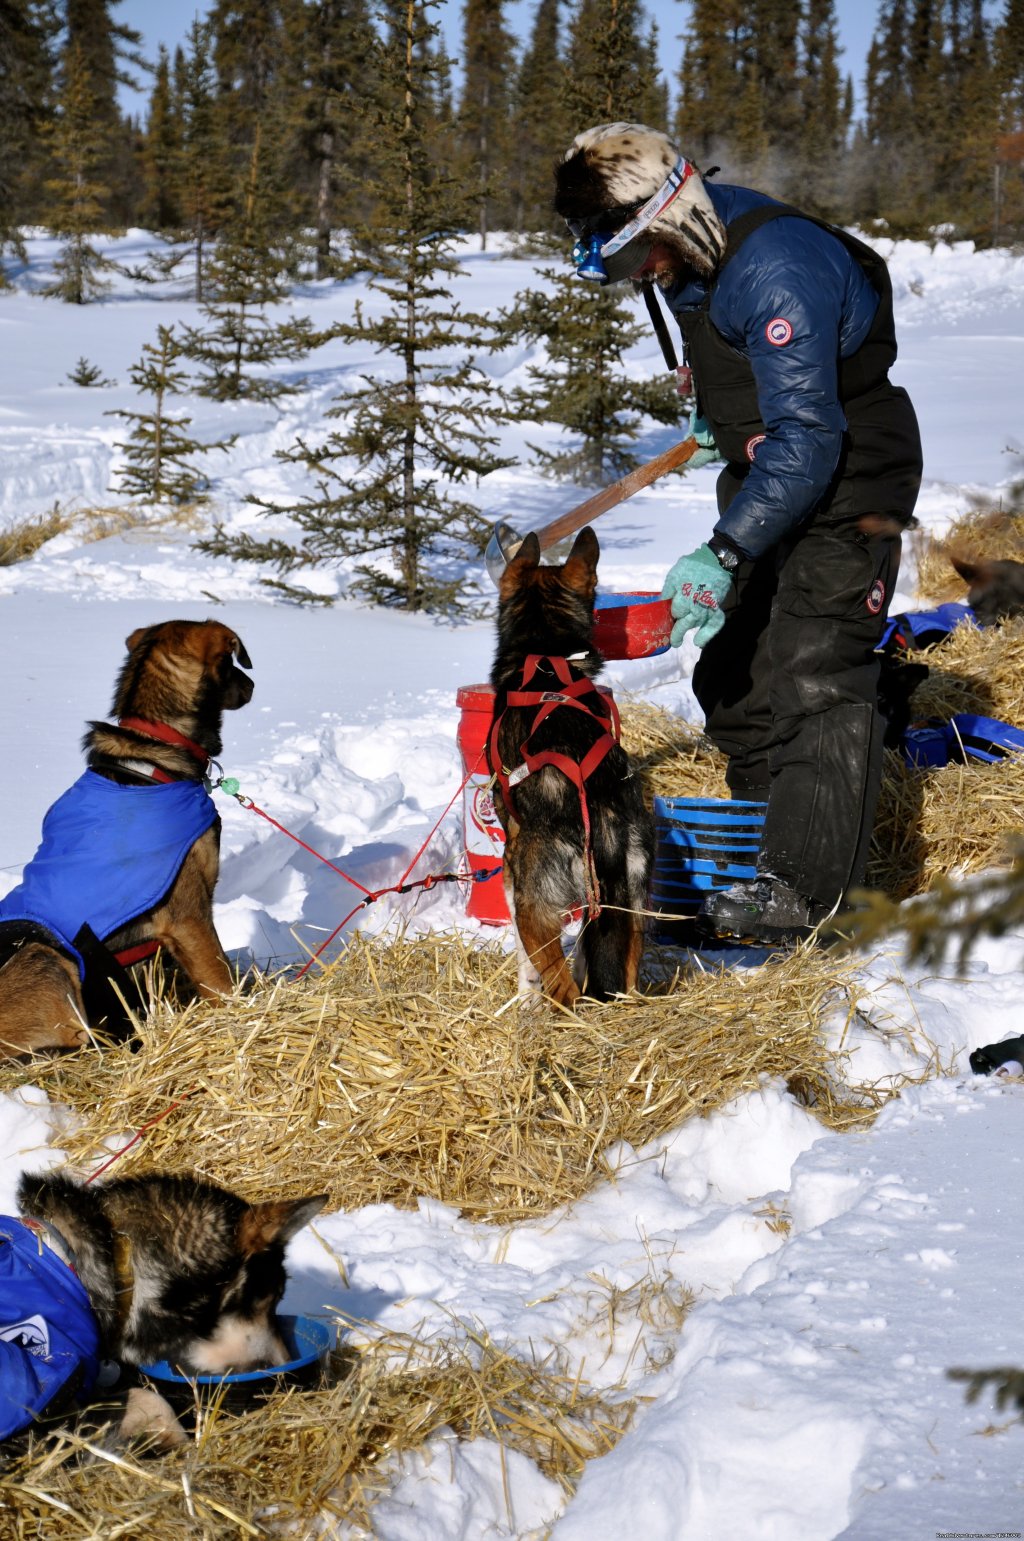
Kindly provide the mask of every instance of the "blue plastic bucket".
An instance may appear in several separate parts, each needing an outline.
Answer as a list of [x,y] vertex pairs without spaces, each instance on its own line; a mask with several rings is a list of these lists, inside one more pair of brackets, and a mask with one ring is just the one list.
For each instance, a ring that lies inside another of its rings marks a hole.
[[755,877],[766,803],[745,800],[655,797],[656,847],[650,906],[665,918],[655,924],[655,939],[690,945],[694,939],[692,919],[711,892]]

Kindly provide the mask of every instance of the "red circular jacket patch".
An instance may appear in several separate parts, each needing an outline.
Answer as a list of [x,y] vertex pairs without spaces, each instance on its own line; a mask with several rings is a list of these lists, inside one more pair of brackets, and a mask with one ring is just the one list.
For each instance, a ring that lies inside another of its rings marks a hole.
[[767,436],[764,433],[750,437],[744,447],[747,460],[753,462],[757,446],[764,441]]
[[777,347],[785,346],[793,337],[793,327],[785,318],[777,317],[768,322],[765,328],[765,335],[769,343]]
[[881,579],[876,579],[870,589],[866,599],[866,607],[873,616],[880,613],[884,605],[886,594],[885,586]]

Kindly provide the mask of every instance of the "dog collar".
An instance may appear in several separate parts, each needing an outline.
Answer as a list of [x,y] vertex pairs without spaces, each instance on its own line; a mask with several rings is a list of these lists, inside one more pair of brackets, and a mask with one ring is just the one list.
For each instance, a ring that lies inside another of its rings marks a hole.
[[117,761],[119,769],[127,770],[144,777],[149,780],[158,782],[162,784],[170,783],[177,780],[152,762],[135,759],[126,759]]
[[119,726],[157,741],[184,749],[205,768],[211,759],[209,753],[200,745],[166,724],[153,722],[133,717],[125,717],[118,720]]
[[21,1215],[21,1224],[36,1237],[41,1246],[45,1246],[56,1254],[77,1276],[78,1272],[76,1256],[73,1249],[59,1230],[49,1222],[38,1217]]

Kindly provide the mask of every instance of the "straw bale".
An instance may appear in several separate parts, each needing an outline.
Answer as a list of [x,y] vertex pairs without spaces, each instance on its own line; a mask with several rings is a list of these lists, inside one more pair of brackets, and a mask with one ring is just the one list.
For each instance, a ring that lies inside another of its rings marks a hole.
[[[456,1206],[469,1216],[503,1224],[572,1201],[609,1170],[604,1153],[614,1141],[639,1146],[696,1113],[707,1113],[768,1076],[794,1078],[816,1089],[821,1117],[838,1124],[851,1117],[822,1041],[821,1023],[833,997],[847,987],[849,965],[810,948],[749,974],[688,972],[674,979],[672,955],[650,950],[652,972],[663,971],[648,993],[571,1012],[519,1007],[514,957],[452,936],[379,944],[357,939],[323,976],[289,984],[279,978],[223,1004],[158,1009],[140,1028],[140,1050],[119,1046],[33,1061],[30,1078],[76,1114],[78,1126],[60,1137],[73,1165],[86,1171],[120,1145],[122,1137],[167,1112],[117,1164],[116,1173],[189,1170],[256,1198],[327,1192],[331,1209],[389,1201],[410,1206],[423,1194]],[[2,1089],[25,1079],[25,1070],[7,1063],[0,1072]]]
[[[908,769],[898,754],[886,751],[882,785],[866,879],[867,886],[898,900],[923,892],[938,875],[963,877],[1008,862],[1010,844],[1024,827],[1024,758],[1015,756],[991,765],[976,761],[935,769]],[[929,666],[929,677],[913,692],[912,711],[915,722],[934,717],[944,722],[962,712],[991,716],[1024,728],[1024,619],[993,628],[959,627],[941,644],[911,654]],[[666,796],[728,797],[724,776],[725,761],[695,726],[649,703],[628,701],[622,706],[623,742],[638,759],[651,793]]]
[[886,751],[886,765],[867,874],[867,885],[899,900],[925,891],[938,876],[958,878],[1010,862],[1013,839],[1019,838],[1024,817],[1024,756],[990,764],[975,761],[932,770],[907,769],[898,755]]
[[[455,935],[415,939],[355,938],[335,963],[298,983],[269,977],[217,1005],[160,1001],[138,1029],[137,1053],[125,1045],[92,1046],[68,1055],[0,1065],[0,1091],[30,1080],[71,1111],[60,1133],[71,1167],[85,1173],[123,1148],[114,1173],[191,1172],[260,1199],[326,1192],[331,1209],[388,1201],[410,1207],[429,1195],[478,1220],[505,1225],[571,1203],[601,1179],[616,1180],[608,1149],[631,1150],[771,1079],[781,1079],[830,1127],[862,1122],[893,1090],[845,1084],[843,1058],[825,1049],[826,1019],[857,1010],[853,962],[823,949],[802,948],[755,971],[678,971],[678,953],[648,948],[644,994],[570,1013],[546,1005],[531,1013],[517,1003],[514,957]],[[279,1394],[245,1416],[206,1410],[190,1444],[157,1460],[111,1449],[108,1437],[70,1433],[34,1438],[0,1485],[0,1533],[55,1541],[159,1535],[162,1540],[315,1533],[317,1515],[336,1516],[361,1534],[371,1531],[373,1505],[393,1477],[394,1459],[448,1428],[459,1438],[487,1437],[525,1453],[570,1490],[585,1462],[612,1449],[634,1411],[620,1386],[602,1392],[567,1377],[560,1362],[526,1363],[457,1322],[445,1340],[418,1345],[362,1326],[363,1340],[325,1389]],[[687,725],[645,706],[626,714],[653,779],[682,768],[693,790],[709,790],[704,767],[721,768]],[[674,1283],[648,1277],[608,1310],[627,1308],[652,1329],[666,1354],[689,1304]]]
[[916,561],[918,596],[931,602],[962,601],[966,599],[967,586],[951,564],[950,555],[954,554],[966,560],[1005,559],[1024,560],[1024,511],[975,507],[954,520],[943,536],[937,536],[921,531],[909,537]]
[[982,629],[968,623],[959,626],[940,644],[911,654],[912,659],[927,664],[930,676],[914,691],[911,704],[914,720],[936,717],[944,721],[961,712],[980,713],[1024,728],[1024,619],[1019,619]]
[[424,1345],[399,1335],[383,1334],[356,1353],[335,1356],[333,1383],[321,1390],[279,1393],[245,1414],[230,1414],[214,1406],[198,1415],[195,1440],[157,1461],[114,1446],[104,1431],[65,1430],[50,1438],[35,1436],[5,1468],[0,1489],[0,1531],[7,1539],[45,1536],[47,1541],[155,1537],[162,1541],[322,1534],[323,1521],[344,1521],[368,1535],[373,1503],[393,1478],[396,1459],[445,1429],[464,1439],[491,1438],[532,1458],[543,1471],[570,1492],[586,1462],[611,1450],[631,1419],[635,1404],[617,1394],[598,1395],[549,1364],[530,1364],[501,1349],[481,1334],[463,1326],[448,1339]]
[[636,760],[649,796],[678,797],[727,797],[729,793],[724,779],[726,760],[699,727],[644,700],[632,697],[619,699],[623,746]]
[[[646,994],[573,1012],[518,1007],[514,958],[454,936],[409,940],[356,939],[330,969],[295,984],[270,979],[218,1006],[161,1004],[139,1028],[141,1047],[109,1046],[0,1069],[3,1090],[29,1079],[74,1111],[61,1140],[79,1171],[104,1159],[132,1132],[157,1119],[117,1162],[116,1173],[188,1170],[258,1198],[327,1191],[332,1208],[389,1200],[410,1207],[426,1193],[475,1218],[505,1223],[572,1201],[602,1176],[615,1180],[606,1152],[617,1141],[632,1147],[780,1076],[832,1127],[859,1121],[889,1093],[843,1087],[840,1062],[824,1049],[825,1019],[837,1006],[853,1012],[852,964],[823,950],[805,949],[755,971],[676,974],[671,953],[652,953]],[[195,1441],[158,1461],[112,1451],[95,1437],[36,1438],[0,1488],[0,1534],[61,1540],[153,1534],[165,1541],[187,1538],[302,1533],[314,1514],[328,1513],[369,1528],[373,1503],[390,1479],[389,1455],[417,1447],[443,1428],[523,1450],[569,1489],[586,1461],[611,1449],[633,1412],[620,1387],[602,1393],[567,1377],[560,1363],[528,1364],[457,1323],[448,1340],[421,1345],[391,1337],[367,1344],[341,1383],[316,1391],[280,1394],[247,1416],[203,1415]],[[609,1310],[627,1307],[669,1345],[689,1303],[674,1284],[651,1277],[635,1285],[636,1300],[609,1300]]]

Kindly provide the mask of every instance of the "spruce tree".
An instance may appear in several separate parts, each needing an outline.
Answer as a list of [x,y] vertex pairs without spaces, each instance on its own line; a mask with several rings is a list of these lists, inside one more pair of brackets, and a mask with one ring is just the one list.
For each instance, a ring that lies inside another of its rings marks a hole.
[[142,151],[144,187],[144,200],[141,211],[143,224],[158,231],[166,231],[180,226],[181,211],[178,189],[178,177],[181,160],[181,125],[171,85],[169,56],[166,47],[160,45],[154,85],[151,95]]
[[284,76],[290,163],[299,169],[297,179],[303,199],[303,222],[314,227],[315,277],[324,280],[338,269],[331,242],[338,224],[365,217],[374,202],[374,149],[367,125],[368,80],[373,32],[365,0],[294,0],[283,16],[286,46]]
[[689,22],[684,37],[684,51],[679,73],[679,95],[675,123],[677,141],[703,165],[727,156],[732,137],[738,85],[736,55],[736,35],[739,27],[740,7],[736,0],[692,0]]
[[227,450],[233,440],[202,444],[187,433],[192,417],[169,414],[165,409],[165,397],[180,393],[188,382],[186,372],[175,367],[183,352],[172,328],[160,324],[156,344],[144,344],[140,360],[130,368],[130,377],[138,392],[153,399],[151,412],[114,411],[110,414],[134,424],[128,441],[116,443],[114,447],[125,452],[125,463],[116,469],[120,490],[134,497],[176,504],[206,501],[208,479],[189,462],[191,457],[217,449]]
[[215,108],[216,81],[212,61],[212,38],[209,26],[195,17],[191,26],[180,71],[176,70],[177,116],[180,122],[180,148],[176,182],[181,211],[182,241],[174,260],[179,261],[191,254],[195,300],[201,304],[205,298],[204,283],[206,262],[211,239],[224,215],[227,199],[226,157],[219,137]]
[[68,372],[66,378],[72,383],[83,388],[107,387],[117,383],[104,377],[100,368],[92,364],[85,355],[80,355],[73,370]]
[[[504,0],[464,0],[462,61],[463,87],[457,122],[458,171],[469,187],[475,183],[478,203],[478,227],[483,251],[497,215],[500,224],[509,224],[510,205],[507,175],[510,147],[510,86],[514,56],[514,43],[504,21]],[[499,183],[499,173],[507,173]]]
[[1004,12],[997,28],[994,41],[995,70],[999,108],[996,147],[992,172],[992,218],[993,240],[1000,241],[1024,234],[1024,0],[1005,0]]
[[865,115],[863,127],[855,138],[854,170],[855,180],[854,214],[860,219],[883,219],[895,227],[902,217],[902,180],[905,169],[904,137],[911,115],[908,62],[908,0],[883,0],[867,57]]
[[[435,0],[390,0],[387,35],[374,46],[374,73],[382,89],[375,111],[381,183],[377,217],[352,231],[352,239],[376,301],[372,313],[358,305],[352,322],[336,328],[336,335],[392,361],[387,374],[364,377],[364,387],[342,398],[328,415],[341,425],[318,444],[302,439],[281,457],[312,472],[318,492],[284,510],[302,531],[302,544],[231,536],[222,530],[200,549],[274,562],[283,575],[305,565],[355,559],[355,590],[375,602],[412,610],[456,611],[476,606],[476,589],[459,578],[457,564],[479,556],[491,528],[472,504],[453,495],[452,487],[509,463],[493,455],[497,394],[471,360],[491,342],[492,322],[460,309],[449,291],[459,273],[454,236],[471,207],[458,177],[428,144],[422,121],[436,122],[439,59],[433,48]],[[312,600],[310,592],[292,588],[291,592]]]
[[571,22],[567,63],[569,103],[577,131],[598,122],[630,120],[664,130],[667,126],[665,115],[667,100],[663,83],[659,81],[656,49],[652,52],[649,24],[640,0],[579,0]]
[[292,148],[285,97],[288,52],[281,0],[217,0],[209,16],[217,81],[215,112],[217,134],[233,191],[231,218],[236,225],[246,225],[250,218],[248,206],[254,144],[259,140],[260,220],[266,235],[279,243],[293,230],[298,203],[288,156]]
[[513,225],[518,232],[553,231],[551,167],[569,145],[576,128],[569,111],[565,62],[562,53],[559,19],[560,0],[538,0],[534,20],[515,84],[511,157],[511,172],[514,192]]
[[[547,361],[527,368],[531,387],[515,392],[514,405],[519,419],[559,423],[572,435],[566,448],[554,451],[531,446],[548,474],[607,483],[636,463],[627,446],[638,436],[638,417],[645,414],[663,422],[678,422],[682,406],[673,382],[663,377],[638,383],[627,378],[622,361],[623,352],[645,332],[621,300],[622,289],[599,287],[578,278],[573,270],[542,268],[547,289],[521,291],[503,319],[507,340],[522,338],[544,345]],[[643,113],[657,113],[658,82],[647,53],[650,42],[642,37],[643,12],[635,0],[618,0],[609,7],[598,6],[597,0],[582,0],[573,20],[569,54],[570,103],[575,109],[575,131],[603,121],[645,120]]]
[[849,121],[838,64],[839,52],[835,0],[808,0],[800,37],[801,59],[798,81],[802,122],[799,150],[800,205],[809,212],[830,219],[840,218],[843,159]]
[[115,18],[114,11],[124,0],[62,0],[65,25],[65,56],[75,50],[88,82],[90,135],[95,148],[97,185],[102,187],[102,223],[107,226],[128,224],[137,205],[136,162],[131,127],[121,113],[117,98],[118,85],[138,86],[138,73],[149,68],[140,52],[141,34]]
[[547,475],[602,485],[623,475],[638,463],[628,447],[637,438],[644,417],[669,424],[679,423],[683,407],[672,379],[660,373],[655,379],[633,380],[626,374],[622,355],[648,331],[621,303],[614,288],[597,289],[562,269],[541,269],[550,291],[528,290],[520,294],[504,319],[508,342],[524,340],[545,347],[545,361],[526,368],[532,386],[513,392],[513,405],[518,419],[558,424],[567,430],[565,446],[556,450],[530,445]]
[[940,180],[941,141],[948,127],[948,104],[945,99],[945,25],[941,0],[913,0],[910,20],[907,55],[910,119],[905,128],[905,149],[910,151],[902,181],[901,227],[911,233],[926,233],[938,221],[946,218],[953,202]]
[[56,116],[44,131],[54,173],[45,182],[50,198],[50,224],[64,243],[55,265],[55,281],[43,292],[69,303],[84,304],[108,286],[100,275],[109,265],[92,244],[90,237],[102,224],[107,188],[99,179],[99,168],[106,158],[107,146],[93,118],[95,95],[90,71],[78,44],[70,44],[65,52]]
[[262,131],[257,122],[251,152],[243,205],[219,238],[206,263],[201,326],[184,328],[182,353],[199,366],[197,393],[219,401],[243,399],[271,401],[298,389],[300,385],[257,371],[270,364],[303,359],[319,341],[308,318],[291,315],[280,321],[273,312],[288,298],[290,252],[275,239],[267,211],[267,176],[264,168]]
[[982,0],[947,0],[948,44],[943,60],[943,91],[945,106],[936,142],[936,171],[939,184],[948,198],[950,207],[942,215],[950,220],[957,233],[987,244],[991,237],[992,211],[992,170],[997,151],[998,113],[992,109],[997,96],[988,27],[983,14]]
[[[39,0],[0,0],[0,259],[6,249],[25,259],[20,227],[34,214],[38,195],[35,190],[42,169],[41,130],[52,104],[52,45],[55,27],[47,7]],[[0,289],[8,284],[4,268],[0,260]]]

